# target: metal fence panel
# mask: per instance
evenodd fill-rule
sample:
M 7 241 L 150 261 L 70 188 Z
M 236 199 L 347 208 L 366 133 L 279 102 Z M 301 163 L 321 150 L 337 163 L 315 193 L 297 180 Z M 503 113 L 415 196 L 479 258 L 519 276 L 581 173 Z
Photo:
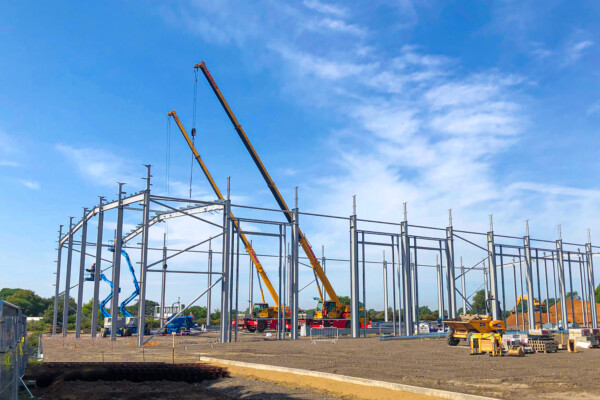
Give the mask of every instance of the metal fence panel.
M 331 327 L 324 327 L 314 328 L 314 327 L 310 329 L 310 338 L 312 343 L 314 344 L 318 341 L 330 341 L 334 343 L 338 340 L 339 336 L 339 329 Z
M 18 399 L 18 390 L 20 378 L 24 376 L 29 356 L 29 348 L 27 344 L 27 334 L 26 318 L 18 307 L 0 300 L 0 399 L 5 400 Z

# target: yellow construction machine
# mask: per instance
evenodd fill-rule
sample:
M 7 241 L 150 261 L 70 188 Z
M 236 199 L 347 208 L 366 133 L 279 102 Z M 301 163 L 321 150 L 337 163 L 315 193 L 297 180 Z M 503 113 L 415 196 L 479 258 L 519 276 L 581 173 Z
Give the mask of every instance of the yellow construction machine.
M 465 314 L 457 316 L 456 318 L 443 320 L 443 322 L 449 329 L 446 338 L 447 344 L 451 346 L 455 346 L 459 344 L 461 340 L 466 340 L 471 348 L 471 354 L 491 353 L 493 355 L 501 355 L 502 343 L 502 336 L 506 331 L 505 325 L 503 320 L 493 320 L 490 315 L 490 302 L 498 300 L 492 299 L 488 299 L 485 303 L 487 314 Z
M 533 298 L 534 312 L 538 312 L 541 310 L 542 313 L 546 313 L 546 304 L 543 302 L 538 301 L 537 299 Z M 522 301 L 528 301 L 528 297 L 526 296 L 519 296 L 516 303 L 516 308 L 512 311 L 513 315 L 521 302 Z

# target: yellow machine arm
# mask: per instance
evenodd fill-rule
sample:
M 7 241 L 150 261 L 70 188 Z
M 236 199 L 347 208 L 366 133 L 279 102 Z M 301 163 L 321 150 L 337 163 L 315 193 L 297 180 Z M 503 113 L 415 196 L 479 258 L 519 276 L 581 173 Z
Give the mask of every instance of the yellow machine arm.
M 179 119 L 175 111 L 171 111 L 167 115 L 172 117 L 175 121 L 202 170 L 216 195 L 220 200 L 224 200 L 224 198 L 204 163 L 190 138 Z M 255 267 L 270 293 L 274 301 L 276 307 L 279 303 L 279 298 L 275 289 L 271 283 L 254 250 L 245 235 L 243 233 L 239 235 L 243 242 L 246 251 L 250 256 Z M 237 221 L 234 217 L 233 213 L 229 213 L 236 228 L 239 229 Z M 265 303 L 264 295 L 261 287 L 261 295 L 263 303 Z
M 201 70 L 225 111 L 246 148 L 250 154 L 282 211 L 288 221 L 292 222 L 292 216 L 288 207 L 274 182 L 268 173 L 265 167 L 242 127 L 239 123 L 207 68 L 204 61 L 194 67 Z M 308 241 L 299 228 L 299 234 L 300 244 L 308 258 L 312 267 L 321 281 L 324 289 L 331 300 L 335 302 L 337 307 L 342 307 L 338 297 L 323 270 Z

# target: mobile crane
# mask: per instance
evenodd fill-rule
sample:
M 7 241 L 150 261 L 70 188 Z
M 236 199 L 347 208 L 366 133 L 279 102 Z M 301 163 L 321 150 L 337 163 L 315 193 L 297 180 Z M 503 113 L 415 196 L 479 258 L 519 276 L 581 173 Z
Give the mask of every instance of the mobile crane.
M 300 229 L 298 229 L 300 244 L 308 258 L 313 270 L 321 281 L 322 285 L 330 300 L 324 300 L 322 294 L 319 290 L 321 300 L 316 306 L 314 325 L 333 326 L 340 328 L 350 328 L 350 306 L 342 304 L 322 268 L 307 239 Z M 277 187 L 267 171 L 265 167 L 242 127 L 235 116 L 203 61 L 193 67 L 196 69 L 200 69 L 234 127 L 243 143 L 256 165 L 279 206 L 288 221 L 292 223 L 292 217 L 289 209 Z M 361 317 L 361 326 L 363 325 L 363 321 Z
M 266 303 L 263 291 L 261 285 L 260 290 L 262 303 L 256 303 L 252 305 L 251 316 L 247 317 L 245 323 L 247 329 L 252 332 L 257 330 L 261 332 L 268 328 L 275 329 L 277 324 L 279 297 L 275 289 L 270 281 L 255 252 L 246 236 L 242 233 L 240 237 L 244 245 L 246 251 L 249 255 L 259 275 L 262 279 L 276 305 L 271 307 Z M 166 114 L 170 117 L 172 117 L 185 139 L 196 160 L 208 181 L 219 200 L 225 200 L 216 183 L 212 177 L 189 135 L 183 126 L 175 110 Z M 238 228 L 238 222 L 230 211 L 230 215 L 237 230 Z M 290 314 L 290 310 L 286 309 L 284 315 Z

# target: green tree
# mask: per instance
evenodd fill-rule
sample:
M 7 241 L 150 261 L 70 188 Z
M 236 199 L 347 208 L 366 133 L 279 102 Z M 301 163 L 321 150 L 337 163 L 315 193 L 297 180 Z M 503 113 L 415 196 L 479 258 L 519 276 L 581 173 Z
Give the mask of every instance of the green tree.
M 53 311 L 54 297 L 48 300 L 50 304 L 47 308 L 42 315 L 44 322 L 49 323 L 53 323 Z M 75 322 L 75 316 L 77 305 L 73 297 L 69 297 L 69 313 L 68 311 L 69 318 L 68 323 Z M 62 323 L 63 308 L 64 302 L 64 294 L 59 296 L 58 301 L 58 322 Z
M 146 312 L 145 313 L 147 317 L 149 316 L 153 316 L 154 314 L 155 307 L 159 305 L 160 304 L 156 302 L 151 300 L 146 299 L 145 302 L 145 308 Z M 138 316 L 139 305 L 137 300 L 135 303 L 128 306 L 126 306 L 126 310 L 134 316 Z
M 188 308 L 187 313 L 188 314 L 192 314 L 196 320 L 201 319 L 205 319 L 207 315 L 207 311 L 206 307 L 196 306 L 192 306 Z
M 579 296 L 577 291 L 572 291 L 574 292 L 568 292 L 566 295 L 566 299 L 581 300 L 581 297 Z
M 486 290 L 482 289 L 478 291 L 477 291 L 473 297 L 472 306 L 473 311 L 478 314 L 485 314 L 486 312 L 486 306 L 485 291 Z
M 599 304 L 600 304 L 600 284 L 599 284 L 595 291 L 596 303 Z
M 3 288 L 0 292 L 0 299 L 4 300 L 21 308 L 24 314 L 28 316 L 41 316 L 48 307 L 50 303 L 50 299 L 43 298 L 33 292 L 34 291 L 23 289 L 17 289 Z
M 344 305 L 351 305 L 351 300 L 349 296 L 339 296 L 340 303 Z M 363 308 L 363 303 L 359 301 L 359 308 Z

